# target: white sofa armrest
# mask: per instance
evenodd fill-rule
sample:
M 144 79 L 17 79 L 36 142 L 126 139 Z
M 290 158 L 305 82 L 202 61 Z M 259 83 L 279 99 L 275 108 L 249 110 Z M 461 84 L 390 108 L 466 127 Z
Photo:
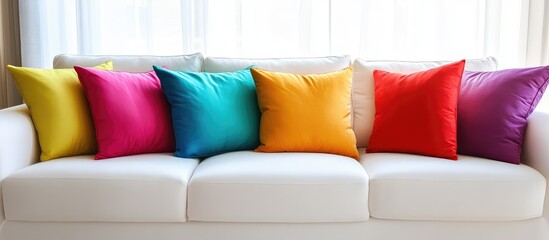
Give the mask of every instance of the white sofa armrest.
M 38 159 L 40 150 L 34 126 L 28 109 L 26 104 L 16 106 L 0 110 L 0 181 L 17 170 L 35 163 Z M 4 211 L 0 184 L 0 224 L 5 219 L 4 215 Z
M 539 171 L 548 181 L 544 206 L 544 217 L 549 220 L 549 113 L 535 111 L 530 116 L 528 120 L 528 125 L 526 131 L 523 148 L 523 163 Z

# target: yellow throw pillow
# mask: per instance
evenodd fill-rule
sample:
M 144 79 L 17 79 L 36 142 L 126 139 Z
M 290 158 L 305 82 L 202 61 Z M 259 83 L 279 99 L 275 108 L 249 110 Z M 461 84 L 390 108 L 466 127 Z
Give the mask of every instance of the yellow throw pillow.
M 74 69 L 39 69 L 13 66 L 9 65 L 7 67 L 14 79 L 17 87 L 30 111 L 37 133 L 42 152 L 40 158 L 43 161 L 62 157 L 85 154 L 94 154 L 97 150 L 97 144 L 93 120 L 85 94 Z M 108 61 L 94 68 L 112 70 L 112 62 Z
M 350 109 L 352 69 L 350 67 L 340 71 L 325 74 L 303 75 L 273 72 L 252 68 L 251 72 L 256 85 L 259 105 L 261 111 L 260 134 L 261 145 L 255 150 L 262 152 L 318 152 L 336 154 L 347 156 L 357 159 L 359 155 L 356 146 L 356 139 L 351 126 Z

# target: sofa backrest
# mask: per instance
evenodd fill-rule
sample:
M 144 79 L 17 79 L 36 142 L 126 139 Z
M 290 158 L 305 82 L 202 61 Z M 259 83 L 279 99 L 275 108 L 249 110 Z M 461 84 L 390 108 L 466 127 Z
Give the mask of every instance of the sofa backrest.
M 113 60 L 114 70 L 136 72 L 151 71 L 153 65 L 165 66 L 169 69 L 183 71 L 198 72 L 202 71 L 209 72 L 226 72 L 237 71 L 252 66 L 271 71 L 284 72 L 300 74 L 318 74 L 341 70 L 351 65 L 351 57 L 347 55 L 335 56 L 300 58 L 236 58 L 208 57 L 204 59 L 201 53 L 186 55 L 171 56 L 115 55 L 78 55 L 62 54 L 55 57 L 53 62 L 54 68 L 71 68 L 75 65 L 89 67 L 98 65 L 108 60 Z M 373 70 L 377 69 L 405 74 L 425 70 L 449 63 L 452 61 L 373 61 L 361 59 L 355 59 L 352 65 L 354 72 L 352 90 L 352 124 L 357 140 L 357 147 L 367 147 L 372 130 L 375 113 L 375 98 L 373 76 Z M 468 59 L 464 70 L 475 71 L 492 71 L 497 69 L 497 62 L 494 57 L 477 59 Z
M 373 73 L 375 69 L 398 73 L 405 74 L 421 71 L 440 66 L 452 62 L 450 61 L 370 61 L 361 59 L 356 59 L 353 63 L 354 74 L 353 77 L 352 98 L 353 114 L 352 118 L 354 131 L 357 139 L 357 147 L 367 147 L 372 132 L 375 113 L 375 97 Z M 495 58 L 490 57 L 479 59 L 467 59 L 465 69 L 469 71 L 494 71 L 497 67 L 497 62 Z
M 343 55 L 341 56 L 313 57 L 307 58 L 231 58 L 209 57 L 205 59 L 204 68 L 204 72 L 226 72 L 237 71 L 252 66 L 271 71 L 299 74 L 318 74 L 341 70 L 350 66 L 351 61 L 351 57 L 347 55 Z
M 139 72 L 152 71 L 152 65 L 164 66 L 172 70 L 198 72 L 202 70 L 203 68 L 204 59 L 201 53 L 195 53 L 187 55 L 167 56 L 126 55 L 78 55 L 64 54 L 58 55 L 53 59 L 53 68 L 71 68 L 76 65 L 86 67 L 92 67 L 100 64 L 108 60 L 112 60 L 114 69 L 118 71 Z

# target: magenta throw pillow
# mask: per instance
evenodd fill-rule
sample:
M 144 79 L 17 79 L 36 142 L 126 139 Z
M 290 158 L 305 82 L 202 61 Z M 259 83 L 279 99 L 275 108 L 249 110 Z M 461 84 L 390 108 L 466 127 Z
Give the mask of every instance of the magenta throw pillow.
M 140 73 L 118 72 L 74 66 L 84 90 L 93 116 L 98 144 L 98 152 L 94 159 L 103 159 L 128 155 L 161 152 L 172 152 L 176 149 L 169 104 L 162 91 L 160 82 L 154 71 Z
M 540 100 L 547 86 L 549 78 L 549 66 L 514 69 L 510 69 L 491 72 L 464 72 L 458 102 L 458 153 L 492 159 L 515 164 L 519 164 L 521 159 L 521 150 L 528 117 L 533 111 Z

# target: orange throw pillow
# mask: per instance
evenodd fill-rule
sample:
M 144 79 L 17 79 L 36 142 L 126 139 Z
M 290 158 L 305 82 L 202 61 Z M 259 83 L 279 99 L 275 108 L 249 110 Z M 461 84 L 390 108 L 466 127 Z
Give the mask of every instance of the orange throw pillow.
M 348 68 L 335 72 L 323 74 L 303 75 L 273 72 L 252 68 L 251 72 L 256 85 L 258 100 L 261 113 L 260 132 L 261 145 L 255 150 L 261 152 L 316 152 L 338 154 L 358 159 L 355 136 L 351 126 L 350 111 L 350 104 L 352 69 Z
M 465 60 L 420 72 L 405 75 L 377 70 L 374 71 L 375 97 L 375 103 L 376 111 L 372 134 L 366 153 L 378 152 L 393 152 L 417 154 L 457 160 L 457 105 L 460 86 Z

